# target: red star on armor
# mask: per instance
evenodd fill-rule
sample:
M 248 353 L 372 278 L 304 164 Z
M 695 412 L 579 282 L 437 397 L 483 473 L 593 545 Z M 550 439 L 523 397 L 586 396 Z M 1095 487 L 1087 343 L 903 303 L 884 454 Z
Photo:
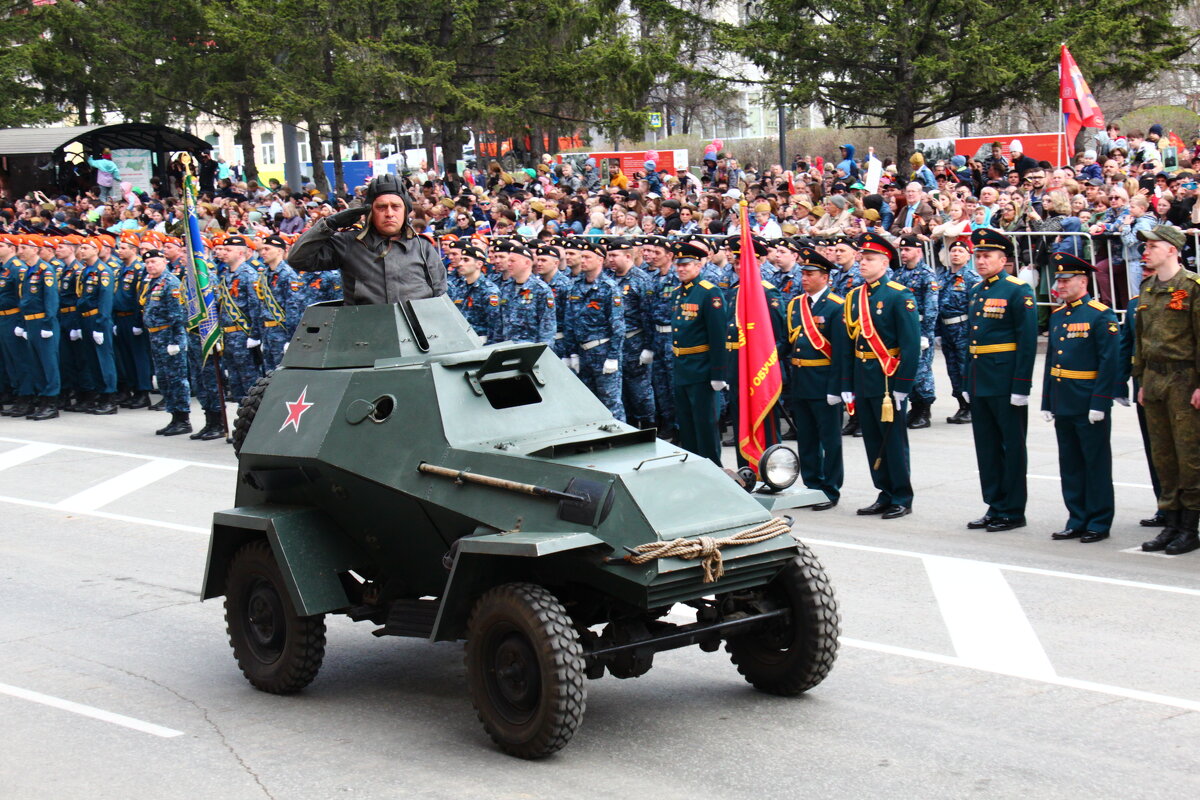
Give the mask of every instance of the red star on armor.
M 284 403 L 288 410 L 288 415 L 284 422 L 279 430 L 281 432 L 290 425 L 298 432 L 300 420 L 304 412 L 315 404 L 306 402 L 307 385 L 302 391 L 299 397 L 296 401 Z

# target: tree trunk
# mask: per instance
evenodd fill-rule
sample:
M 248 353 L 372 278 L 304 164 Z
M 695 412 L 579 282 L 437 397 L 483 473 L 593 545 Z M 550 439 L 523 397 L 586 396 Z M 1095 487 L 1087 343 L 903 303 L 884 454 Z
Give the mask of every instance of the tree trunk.
M 902 178 L 906 177 L 909 163 L 909 159 L 912 154 L 916 152 L 915 147 L 915 128 L 910 126 L 902 130 L 897 137 L 897 154 L 896 162 L 898 173 Z M 904 180 L 900 185 L 904 185 L 908 181 Z
M 672 113 L 670 105 L 664 105 L 664 112 L 665 116 L 664 123 L 667 137 L 673 136 Z
M 434 170 L 436 161 L 436 148 L 437 144 L 433 137 L 431 127 L 426 121 L 421 121 L 420 125 L 422 133 L 422 137 L 423 147 L 425 151 L 425 161 L 427 170 Z
M 257 180 L 258 176 L 255 154 L 255 148 L 252 131 L 253 120 L 251 116 L 249 95 L 240 95 L 237 99 L 237 135 L 241 140 L 243 155 L 243 176 L 245 180 Z
M 84 126 L 88 124 L 88 96 L 86 92 L 80 92 L 77 96 L 75 103 L 79 122 L 79 125 Z
M 307 128 L 310 153 L 312 161 L 312 179 L 318 191 L 328 197 L 330 193 L 329 182 L 323 165 L 324 157 L 318 125 L 314 119 L 306 118 L 305 123 Z
M 463 147 L 467 140 L 466 132 L 458 127 L 443 126 L 440 132 L 440 144 L 443 150 L 443 159 L 445 163 L 442 172 L 457 172 L 457 161 L 463 158 Z
M 342 136 L 340 122 L 335 115 L 330 122 L 332 156 L 334 171 L 334 184 L 330 200 L 335 196 L 341 196 L 347 192 L 345 187 L 344 168 L 342 160 Z

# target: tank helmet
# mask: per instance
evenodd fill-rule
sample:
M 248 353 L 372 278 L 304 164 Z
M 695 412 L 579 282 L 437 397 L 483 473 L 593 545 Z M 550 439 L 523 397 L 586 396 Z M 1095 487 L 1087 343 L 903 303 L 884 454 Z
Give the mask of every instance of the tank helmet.
M 385 173 L 372 179 L 367 186 L 365 195 L 368 204 L 373 203 L 375 199 L 383 195 L 394 194 L 402 198 L 407 210 L 411 211 L 411 202 L 406 189 L 401 178 L 391 173 Z

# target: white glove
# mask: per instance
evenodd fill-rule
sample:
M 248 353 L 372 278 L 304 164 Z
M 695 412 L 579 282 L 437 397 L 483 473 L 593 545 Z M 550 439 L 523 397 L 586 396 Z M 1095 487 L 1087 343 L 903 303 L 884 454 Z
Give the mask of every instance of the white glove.
M 180 347 L 175 344 L 169 344 L 166 349 L 169 356 L 177 356 L 180 352 Z
M 18 326 L 14 328 L 14 335 L 20 338 L 28 340 L 28 337 L 26 332 L 22 327 Z
M 132 334 L 136 336 L 138 335 L 142 335 L 144 331 L 142 328 L 134 327 L 131 330 Z
M 603 364 L 602 370 L 603 374 L 613 374 L 619 369 L 619 361 L 616 359 L 606 359 Z
M 1042 413 L 1043 418 L 1048 424 L 1054 420 L 1054 415 L 1051 411 L 1047 410 L 1043 410 Z
M 290 341 L 284 343 L 283 350 L 282 352 L 285 353 L 287 352 L 290 344 Z
M 826 395 L 826 400 L 827 404 L 831 406 L 835 406 L 842 403 L 842 398 L 837 395 Z
M 246 342 L 246 349 L 253 349 L 261 346 L 261 341 L 257 339 L 247 337 Z
M 713 390 L 718 392 L 722 391 L 727 388 L 728 384 L 724 381 L 718 381 L 714 380 L 709 382 Z
M 41 338 L 46 339 L 51 339 L 54 335 L 53 330 L 44 329 L 40 331 Z
M 1105 419 L 1105 412 L 1100 410 L 1089 410 L 1088 415 L 1088 419 L 1089 423 L 1094 424 Z
M 639 365 L 648 365 L 652 363 L 654 359 L 654 352 L 645 348 L 640 354 L 639 359 Z
M 69 332 L 69 339 L 72 341 L 80 341 L 82 338 L 82 333 L 80 329 L 71 329 Z
M 1121 398 L 1115 398 L 1114 402 L 1124 407 L 1130 407 L 1131 404 L 1129 399 L 1123 397 Z
M 569 355 L 568 364 L 570 369 L 576 373 L 579 373 L 581 368 L 580 358 L 578 354 Z
M 1029 402 L 1029 395 L 1012 394 L 1010 397 L 1010 404 L 1014 406 L 1027 406 Z
M 930 341 L 928 337 L 922 336 L 920 339 L 920 347 L 921 351 L 927 350 L 930 346 Z
M 850 392 L 842 392 L 840 396 L 844 403 L 848 405 L 854 402 L 855 397 L 854 393 Z
M 92 333 L 92 338 L 96 345 L 104 345 L 105 336 L 102 331 L 96 331 Z
M 968 392 L 964 391 L 963 393 L 962 391 L 962 396 L 965 402 L 970 403 L 970 396 Z
M 117 326 L 114 324 L 112 327 L 112 332 L 114 336 L 116 336 L 118 331 Z
M 895 408 L 899 410 L 902 404 L 906 399 L 909 393 L 898 392 L 892 391 L 893 396 Z

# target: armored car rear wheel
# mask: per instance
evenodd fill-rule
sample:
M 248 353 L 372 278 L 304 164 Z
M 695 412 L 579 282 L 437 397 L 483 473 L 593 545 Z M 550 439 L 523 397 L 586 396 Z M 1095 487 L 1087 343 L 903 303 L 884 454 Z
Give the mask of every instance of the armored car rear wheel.
M 468 623 L 465 660 L 469 689 L 479 718 L 488 734 L 507 754 L 534 760 L 551 754 L 566 746 L 579 726 L 586 705 L 585 662 L 577 631 L 563 606 L 548 590 L 534 584 L 516 583 L 499 586 L 485 593 L 476 603 Z
M 761 691 L 784 696 L 795 696 L 818 685 L 830 671 L 837 655 L 840 618 L 831 586 L 822 566 L 813 554 L 801 543 L 800 552 L 763 592 L 763 605 L 773 608 L 789 608 L 791 613 L 789 622 L 743 636 L 731 637 L 726 645 L 732 661 L 747 681 Z
M 249 682 L 262 691 L 278 694 L 294 693 L 304 688 L 315 678 L 323 661 L 326 629 L 323 615 L 300 616 L 293 605 L 270 547 L 265 541 L 259 540 L 245 545 L 234 556 L 227 572 L 225 605 L 227 630 L 237 663 Z
M 273 371 L 257 379 L 246 395 L 240 402 L 231 435 L 232 442 L 235 453 L 239 453 L 246 436 L 249 431 L 255 416 L 261 404 L 263 395 L 268 387 Z

